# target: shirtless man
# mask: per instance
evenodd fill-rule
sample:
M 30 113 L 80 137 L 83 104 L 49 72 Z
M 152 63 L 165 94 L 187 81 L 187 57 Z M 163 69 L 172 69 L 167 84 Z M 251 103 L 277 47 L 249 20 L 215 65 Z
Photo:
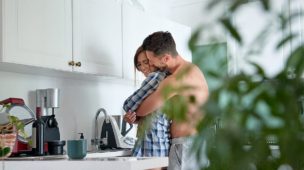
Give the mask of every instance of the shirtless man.
M 179 122 L 173 120 L 170 129 L 171 130 L 172 144 L 170 148 L 169 159 L 169 165 L 168 169 L 184 169 L 185 165 L 191 164 L 193 157 L 186 155 L 187 149 L 191 143 L 188 139 L 195 135 L 197 132 L 195 127 L 197 122 L 201 116 L 200 106 L 205 103 L 208 97 L 208 86 L 203 74 L 199 68 L 193 64 L 185 60 L 178 54 L 174 40 L 172 36 L 169 32 L 155 32 L 147 37 L 143 42 L 142 46 L 146 52 L 147 58 L 149 59 L 150 65 L 153 65 L 161 69 L 166 69 L 172 74 L 162 81 L 156 91 L 154 92 L 144 100 L 136 111 L 136 116 L 145 116 L 162 107 L 166 100 L 169 100 L 177 96 L 182 96 L 188 99 L 192 96 L 195 97 L 195 103 L 188 103 L 188 111 L 186 114 L 186 120 Z M 175 92 L 171 94 L 166 98 L 163 97 L 163 89 L 167 86 L 178 87 L 189 86 L 193 87 L 180 93 Z M 186 74 L 180 78 L 178 78 L 181 73 Z

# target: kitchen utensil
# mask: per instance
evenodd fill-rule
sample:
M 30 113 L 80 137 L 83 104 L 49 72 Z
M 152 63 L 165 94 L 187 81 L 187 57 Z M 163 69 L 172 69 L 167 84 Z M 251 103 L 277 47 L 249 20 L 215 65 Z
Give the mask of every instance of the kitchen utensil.
M 22 153 L 26 153 L 31 151 L 28 141 L 32 134 L 32 124 L 31 124 L 35 119 L 35 115 L 33 111 L 28 107 L 25 104 L 24 100 L 20 98 L 9 98 L 2 101 L 0 101 L 0 105 L 9 104 L 12 106 L 6 108 L 5 113 L 16 117 L 23 122 L 25 126 L 24 128 L 25 132 L 28 136 L 27 135 L 28 139 L 20 134 L 18 134 L 16 143 L 14 148 L 12 152 L 14 156 Z
M 125 136 L 122 135 L 117 124 L 116 120 L 111 116 L 104 112 L 104 117 L 103 115 L 100 119 L 101 125 L 101 133 L 100 137 L 101 141 L 102 141 L 100 145 L 100 149 L 112 148 L 133 148 L 134 144 L 135 144 L 135 140 L 132 140 L 132 138 Z M 128 133 L 126 132 L 123 134 L 125 135 Z
M 36 92 L 36 107 L 42 108 L 41 109 L 42 115 L 42 119 L 45 123 L 46 124 L 45 131 L 45 135 L 44 139 L 46 142 L 51 141 L 60 141 L 60 133 L 57 120 L 56 120 L 54 112 L 55 112 L 55 108 L 59 108 L 59 102 L 60 90 L 57 88 L 50 88 L 46 89 L 37 89 Z M 48 112 L 52 111 L 51 112 L 51 113 Z
M 48 144 L 48 151 L 50 155 L 63 155 L 64 153 L 64 152 L 63 148 L 66 143 L 63 139 L 63 141 L 54 140 L 56 141 L 49 141 Z
M 78 140 L 68 140 L 67 143 L 67 153 L 69 158 L 72 159 L 82 159 L 86 156 L 87 152 L 87 140 L 85 139 L 80 139 Z

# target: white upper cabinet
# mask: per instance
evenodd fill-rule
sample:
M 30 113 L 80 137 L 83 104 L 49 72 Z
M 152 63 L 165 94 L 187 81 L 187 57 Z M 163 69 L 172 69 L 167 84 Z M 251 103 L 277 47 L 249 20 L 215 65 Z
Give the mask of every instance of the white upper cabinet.
M 188 47 L 188 41 L 191 35 L 191 28 L 177 23 L 154 16 L 132 6 L 128 3 L 123 3 L 123 46 L 124 70 L 124 78 L 129 79 L 134 79 L 134 55 L 137 49 L 142 43 L 145 38 L 152 33 L 156 31 L 167 31 L 171 32 L 176 42 L 178 53 L 183 57 L 190 61 L 191 61 L 192 57 L 191 52 Z M 136 79 L 140 80 L 145 79 L 141 73 L 137 73 L 138 77 Z
M 72 59 L 72 41 L 71 0 L 2 0 L 2 46 L 2 55 L 1 53 L 2 62 L 14 63 L 63 70 L 73 70 L 68 66 L 68 62 Z
M 157 17 L 140 10 L 128 2 L 116 0 L 0 0 L 2 13 L 2 25 L 0 30 L 2 34 L 1 55 L 1 62 L 19 64 L 59 70 L 69 71 L 122 78 L 130 80 L 134 80 L 134 72 L 133 59 L 135 51 L 142 42 L 146 36 L 156 31 L 170 31 L 173 35 L 176 41 L 178 53 L 187 59 L 191 61 L 191 53 L 188 47 L 188 41 L 191 35 L 191 31 L 190 27 Z
M 100 75 L 122 77 L 122 49 L 121 2 L 113 0 L 2 0 L 2 8 L 3 12 L 2 21 L 2 33 L 3 37 L 2 46 L 3 51 L 2 56 L 2 62 L 20 64 L 60 70 L 71 71 Z
M 81 67 L 74 67 L 74 71 L 95 74 L 100 74 L 104 75 L 122 77 L 122 37 L 121 4 L 119 1 L 111 0 L 73 0 L 73 60 L 76 64 L 81 62 Z

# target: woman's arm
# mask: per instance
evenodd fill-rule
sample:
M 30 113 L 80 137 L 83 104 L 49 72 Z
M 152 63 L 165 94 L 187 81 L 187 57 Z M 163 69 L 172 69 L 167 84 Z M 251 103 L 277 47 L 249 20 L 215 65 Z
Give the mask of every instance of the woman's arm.
M 136 113 L 134 112 L 128 112 L 124 115 L 124 119 L 127 123 L 132 124 L 138 124 L 138 123 L 141 118 L 136 116 Z
M 166 77 L 166 73 L 164 72 L 158 72 L 160 71 L 149 74 L 149 75 L 144 81 L 142 84 L 142 86 L 137 90 L 129 97 L 128 97 L 124 103 L 123 108 L 126 112 L 130 111 L 134 112 L 137 109 L 144 99 L 157 89 L 157 86 L 158 88 L 160 82 Z

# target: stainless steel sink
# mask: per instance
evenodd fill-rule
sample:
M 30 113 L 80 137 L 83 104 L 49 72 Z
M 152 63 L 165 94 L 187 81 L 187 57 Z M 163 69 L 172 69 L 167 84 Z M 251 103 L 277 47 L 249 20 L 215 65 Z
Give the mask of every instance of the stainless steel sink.
M 88 152 L 86 158 L 103 158 L 125 156 L 130 156 L 132 152 L 132 150 L 130 149 L 108 149 L 106 150 L 102 150 L 90 152 Z
M 96 161 L 132 161 L 145 160 L 152 159 L 150 158 L 144 158 L 128 157 L 89 157 L 85 158 L 85 160 Z

